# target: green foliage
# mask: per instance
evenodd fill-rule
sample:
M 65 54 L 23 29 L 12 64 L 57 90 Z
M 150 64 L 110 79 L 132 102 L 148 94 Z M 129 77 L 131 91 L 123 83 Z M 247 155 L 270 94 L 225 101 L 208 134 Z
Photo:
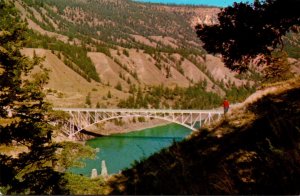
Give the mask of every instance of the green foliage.
M 184 71 L 181 65 L 181 63 L 176 63 L 176 69 L 183 75 L 184 75 Z
M 86 97 L 85 104 L 89 106 L 90 108 L 92 104 L 91 101 L 91 96 L 89 92 L 88 95 Z
M 289 57 L 293 58 L 300 59 L 300 37 L 299 32 L 298 33 L 288 33 L 286 37 L 283 39 L 284 43 L 284 49 L 287 53 Z M 298 31 L 299 31 L 299 27 L 298 26 Z
M 116 126 L 122 126 L 126 123 L 121 119 L 114 119 L 113 121 Z
M 134 123 L 136 123 L 136 118 L 134 116 L 132 119 L 133 124 Z
M 103 45 L 97 45 L 96 48 L 97 48 L 97 52 L 99 52 L 103 53 L 109 57 L 112 57 L 110 52 L 109 48 Z
M 112 95 L 110 90 L 109 90 L 107 96 L 107 98 L 110 98 L 108 99 L 112 98 Z
M 173 89 L 166 87 L 162 85 L 150 87 L 144 93 L 141 88 L 136 89 L 135 85 L 131 85 L 129 91 L 133 95 L 128 97 L 126 100 L 120 100 L 118 106 L 122 108 L 163 108 L 190 109 L 205 109 L 209 108 L 218 107 L 222 101 L 220 97 L 216 93 L 206 92 L 207 81 L 202 82 L 194 85 L 187 88 L 182 88 L 177 86 Z
M 96 107 L 97 108 L 101 108 L 101 106 L 99 102 L 97 102 Z
M 95 1 L 84 2 L 73 0 L 67 2 L 58 0 L 23 0 L 26 4 L 41 13 L 43 21 L 38 21 L 32 13 L 30 18 L 44 29 L 62 34 L 72 38 L 76 38 L 82 40 L 88 44 L 93 44 L 98 51 L 110 56 L 109 48 L 112 48 L 113 45 L 118 45 L 125 48 L 135 48 L 145 50 L 150 53 L 157 49 L 169 52 L 175 50 L 170 47 L 159 43 L 159 48 L 155 48 L 147 46 L 139 42 L 132 38 L 132 34 L 138 34 L 146 37 L 154 35 L 161 35 L 173 37 L 177 40 L 180 46 L 184 46 L 187 49 L 198 50 L 187 42 L 190 41 L 199 42 L 192 28 L 189 23 L 190 18 L 189 14 L 178 12 L 166 12 L 151 6 L 143 6 L 139 3 L 133 1 L 125 0 L 121 4 L 117 2 Z M 84 14 L 81 18 L 77 17 L 79 7 Z M 89 22 L 93 20 L 104 21 L 100 26 L 96 22 L 92 24 Z M 54 29 L 52 24 L 49 19 L 55 22 L 59 27 Z M 127 49 L 124 50 L 124 55 L 129 56 Z M 53 12 L 53 7 L 57 7 L 57 12 Z M 28 8 L 26 8 L 29 13 L 33 12 Z M 101 43 L 96 41 L 93 39 L 101 40 Z M 180 32 L 180 34 L 174 34 L 174 32 Z M 41 3 L 43 6 L 43 11 L 41 8 Z M 64 12 L 67 8 L 69 12 Z M 190 50 L 185 52 L 189 54 Z M 171 26 L 168 24 L 175 24 Z M 190 9 L 194 9 L 192 6 Z
M 122 91 L 122 86 L 120 82 L 119 81 L 115 87 L 117 90 Z
M 294 76 L 293 75 L 291 72 L 290 68 L 290 64 L 288 61 L 288 56 L 286 52 L 278 51 L 276 51 L 272 53 L 273 63 L 265 69 L 265 82 L 269 82 L 269 83 L 281 81 L 286 80 Z
M 228 120 L 223 120 L 215 128 L 202 129 L 187 140 L 174 144 L 169 148 L 157 153 L 145 160 L 138 162 L 131 168 L 124 171 L 111 182 L 112 191 L 110 195 L 128 195 L 135 194 L 142 195 L 146 194 L 157 195 L 207 195 L 258 194 L 269 195 L 276 194 L 291 195 L 298 194 L 300 190 L 300 165 L 299 161 L 300 155 L 300 134 L 298 128 L 300 124 L 299 101 L 300 91 L 299 80 L 293 82 L 296 87 L 292 89 L 283 91 L 274 95 L 270 94 L 250 105 L 246 113 L 238 112 L 239 116 L 233 116 Z
M 138 117 L 138 122 L 145 122 L 146 121 L 144 117 Z
M 261 81 L 263 78 L 262 74 L 256 71 L 249 69 L 248 72 L 244 72 L 237 75 L 235 77 L 241 80 L 245 80 L 257 82 Z
M 259 56 L 260 56 L 260 63 L 264 63 L 268 64 L 272 63 L 271 52 L 275 50 L 278 46 L 283 46 L 282 38 L 288 31 L 293 30 L 293 25 L 300 25 L 300 18 L 299 13 L 300 1 L 290 0 L 267 0 L 265 1 L 256 1 L 252 4 L 246 3 L 236 3 L 232 6 L 223 9 L 218 16 L 220 23 L 212 26 L 198 25 L 196 28 L 198 37 L 204 42 L 204 47 L 208 52 L 213 54 L 220 53 L 227 67 L 233 70 L 245 71 L 252 60 Z
M 70 190 L 70 194 L 75 195 L 104 195 L 104 184 L 105 186 L 104 180 L 100 177 L 95 179 L 91 179 L 87 177 L 75 174 L 70 173 L 66 173 L 65 178 L 68 182 L 69 183 L 65 186 Z
M 42 21 L 38 20 L 32 12 L 30 16 L 29 15 L 29 19 L 30 19 L 44 29 L 50 31 L 55 31 L 55 29 L 51 22 L 47 19 L 49 18 L 46 18 L 44 14 L 41 14 Z
M 65 44 L 65 43 L 54 38 L 37 34 L 32 31 L 28 31 L 27 36 L 26 47 L 41 48 L 49 49 L 51 50 L 60 51 L 59 56 L 63 55 L 64 57 L 64 63 L 72 69 L 84 77 L 89 81 L 90 79 L 94 79 L 95 81 L 100 82 L 100 79 L 98 73 L 97 73 L 94 65 L 89 57 L 87 57 L 87 53 L 88 51 L 83 47 L 73 45 Z
M 70 142 L 62 142 L 61 144 L 63 148 L 56 156 L 57 156 L 57 160 L 56 164 L 60 169 L 61 170 L 66 171 L 68 168 L 73 167 L 82 167 L 85 165 L 82 161 L 83 158 L 95 159 L 95 151 L 93 148 L 78 143 Z
M 22 152 L 16 157 L 8 156 L 1 153 L 0 158 L 0 187 L 5 187 L 6 194 L 67 194 L 69 193 L 65 186 L 66 182 L 63 178 L 63 174 L 54 170 L 51 166 L 56 159 L 55 154 L 56 150 L 62 146 L 51 142 L 52 127 L 48 123 L 46 116 L 49 116 L 49 104 L 44 101 L 44 95 L 42 92 L 43 86 L 47 83 L 48 77 L 48 71 L 42 68 L 43 72 L 34 74 L 30 79 L 22 80 L 20 75 L 29 75 L 33 67 L 39 65 L 41 60 L 35 57 L 31 60 L 21 55 L 20 50 L 24 40 L 25 25 L 21 22 L 18 14 L 7 1 L 0 1 L 0 73 L 0 119 L 6 119 L 10 122 L 6 124 L 0 124 L 0 144 L 11 145 L 19 145 L 25 147 L 26 151 Z M 12 110 L 12 116 L 8 115 L 8 109 Z
M 255 92 L 255 88 L 254 86 L 252 87 L 248 84 L 239 88 L 238 88 L 235 86 L 233 86 L 227 90 L 226 91 L 226 98 L 231 101 L 229 102 L 236 103 L 240 103 L 242 102 L 248 97 Z
M 125 49 L 124 48 L 123 53 L 124 55 L 128 57 L 129 57 L 129 52 Z

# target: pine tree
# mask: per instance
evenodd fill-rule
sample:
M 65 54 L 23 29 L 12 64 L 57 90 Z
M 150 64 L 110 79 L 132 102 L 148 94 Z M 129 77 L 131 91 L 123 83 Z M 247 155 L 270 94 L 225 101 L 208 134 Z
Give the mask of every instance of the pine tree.
M 120 82 L 119 81 L 115 87 L 117 90 L 122 91 L 122 86 Z
M 26 149 L 15 157 L 9 156 L 4 153 L 0 153 L 0 192 L 7 194 L 69 194 L 65 189 L 65 182 L 63 179 L 63 174 L 58 172 L 53 169 L 52 164 L 55 160 L 55 152 L 59 146 L 51 142 L 52 127 L 48 124 L 46 116 L 48 116 L 49 106 L 44 100 L 44 96 L 42 89 L 48 78 L 47 71 L 43 73 L 33 75 L 30 79 L 22 80 L 21 75 L 29 75 L 32 68 L 41 62 L 36 58 L 31 60 L 21 55 L 20 48 L 24 40 L 25 24 L 21 23 L 17 12 L 13 9 L 13 5 L 5 1 L 0 1 L 0 145 L 11 146 L 15 147 L 20 146 Z
M 107 98 L 110 98 L 108 99 L 112 98 L 112 95 L 109 89 L 107 96 Z
M 85 104 L 89 106 L 90 108 L 92 104 L 91 101 L 91 96 L 89 92 L 88 95 L 87 94 Z
M 276 48 L 285 46 L 284 45 L 282 38 L 284 36 L 290 31 L 298 32 L 296 26 L 300 26 L 300 16 L 299 14 L 300 0 L 268 0 L 262 1 L 256 0 L 253 4 L 245 3 L 235 3 L 231 6 L 224 8 L 218 15 L 219 23 L 211 26 L 205 25 L 196 25 L 196 31 L 198 36 L 204 43 L 203 47 L 207 52 L 215 54 L 220 53 L 224 62 L 227 67 L 233 70 L 246 71 L 251 62 L 259 56 L 258 64 L 264 64 L 269 65 L 273 63 L 277 63 L 278 58 L 273 59 L 271 54 Z
M 99 102 L 97 102 L 96 107 L 97 108 L 101 108 L 101 106 Z

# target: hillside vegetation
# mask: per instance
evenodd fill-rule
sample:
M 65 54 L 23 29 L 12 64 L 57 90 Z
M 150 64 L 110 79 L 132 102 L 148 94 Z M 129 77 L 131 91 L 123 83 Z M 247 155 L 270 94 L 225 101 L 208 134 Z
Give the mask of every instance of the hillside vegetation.
M 300 93 L 300 77 L 286 82 L 278 83 L 256 93 L 251 96 L 241 105 L 230 113 L 219 124 L 202 129 L 183 142 L 175 143 L 171 147 L 160 152 L 143 161 L 136 163 L 134 167 L 111 179 L 111 194 L 209 194 L 299 194 L 300 172 L 300 150 L 299 146 L 300 138 L 300 103 L 299 99 Z
M 115 0 L 86 1 L 74 0 L 65 1 L 49 0 L 17 0 L 13 2 L 30 29 L 27 33 L 24 53 L 28 56 L 45 56 L 44 66 L 49 70 L 49 82 L 44 89 L 47 99 L 55 107 L 132 108 L 162 108 L 185 109 L 207 109 L 219 107 L 225 95 L 233 103 L 242 101 L 255 91 L 261 80 L 261 69 L 252 69 L 241 75 L 226 68 L 220 57 L 209 55 L 202 49 L 200 40 L 196 36 L 194 26 L 199 23 L 209 25 L 218 23 L 216 16 L 220 9 L 211 7 L 160 5 L 139 3 L 127 0 L 123 1 Z M 298 34 L 291 34 L 285 39 L 290 57 L 296 58 Z M 292 59 L 294 73 L 300 73 L 300 64 L 296 59 Z M 126 127 L 126 119 L 119 121 Z
M 260 70 L 250 69 L 247 73 L 240 75 L 227 69 L 218 57 L 209 55 L 202 49 L 200 40 L 197 38 L 194 27 L 197 23 L 210 25 L 218 23 L 217 13 L 221 12 L 219 8 L 195 6 L 180 6 L 140 3 L 128 0 L 93 0 L 89 1 L 71 0 L 67 1 L 51 0 L 16 0 L 14 3 L 31 30 L 27 34 L 27 39 L 25 47 L 51 50 L 52 55 L 44 51 L 47 60 L 50 64 L 53 58 L 58 58 L 61 66 L 69 67 L 65 73 L 70 76 L 76 73 L 82 77 L 78 78 L 85 84 L 84 80 L 92 84 L 80 89 L 75 87 L 64 89 L 62 85 L 48 86 L 48 98 L 55 106 L 60 107 L 65 103 L 74 107 L 112 107 L 177 108 L 193 108 L 197 109 L 218 107 L 223 96 L 227 96 L 231 102 L 240 102 L 253 92 L 261 79 Z M 299 46 L 299 34 L 289 34 L 285 40 L 287 53 L 297 62 L 297 53 Z M 200 94 L 195 96 L 204 104 L 190 102 L 189 96 L 182 99 L 181 95 L 187 93 L 191 95 Z M 53 78 L 59 78 L 53 73 L 49 83 L 69 83 L 70 81 L 59 80 L 52 82 Z M 299 73 L 299 62 L 292 66 L 295 73 Z M 59 92 L 59 96 L 53 97 L 53 92 Z M 56 65 L 49 65 L 51 71 Z M 86 104 L 86 100 L 90 97 L 91 101 Z M 162 91 L 153 95 L 154 91 Z M 203 86 L 200 91 L 199 86 Z
M 215 15 L 219 10 L 215 8 L 142 4 L 127 0 L 71 0 L 67 1 L 51 0 L 0 0 L 0 172 L 0 194 L 128 194 L 300 194 L 300 187 L 299 108 L 300 80 L 299 76 L 284 82 L 265 85 L 266 89 L 260 90 L 248 97 L 253 92 L 261 76 L 255 68 L 241 75 L 229 72 L 220 61 L 219 57 L 209 55 L 200 47 L 201 43 L 193 36 L 194 23 L 216 24 Z M 235 105 L 227 115 L 218 123 L 194 132 L 189 138 L 182 142 L 174 142 L 171 148 L 165 149 L 146 160 L 136 162 L 132 168 L 110 177 L 102 176 L 92 179 L 67 172 L 70 167 L 83 165 L 82 159 L 86 157 L 93 158 L 96 150 L 65 138 L 59 124 L 69 117 L 66 113 L 52 110 L 52 105 L 45 100 L 50 100 L 54 106 L 65 107 L 109 107 L 199 109 L 220 106 L 221 97 L 226 95 L 232 101 L 241 101 L 247 98 L 244 103 Z M 289 62 L 293 62 L 293 68 L 296 74 L 300 64 L 297 59 L 298 34 L 289 34 L 284 40 L 290 48 L 286 48 L 287 53 L 281 51 L 276 55 L 282 55 L 276 63 L 282 76 L 268 81 L 273 82 L 294 76 L 289 72 Z M 139 117 L 136 128 L 140 125 L 161 123 L 152 121 L 145 123 L 145 118 Z M 124 125 L 123 121 L 115 120 L 115 126 Z M 130 123 L 137 122 L 135 118 L 126 120 Z M 95 129 L 105 129 L 102 124 Z
M 127 103 L 131 102 L 133 98 L 144 103 L 133 103 L 134 107 L 155 108 L 159 107 L 170 108 L 185 108 L 189 103 L 180 97 L 181 92 L 196 90 L 199 85 L 205 87 L 201 90 L 203 103 L 207 103 L 206 108 L 219 106 L 220 98 L 228 94 L 234 102 L 242 100 L 254 90 L 256 81 L 260 78 L 259 74 L 252 72 L 247 73 L 243 78 L 238 77 L 237 73 L 230 72 L 218 58 L 207 54 L 201 47 L 201 43 L 195 34 L 194 27 L 195 23 L 213 24 L 217 22 L 216 16 L 220 8 L 189 6 L 177 6 L 139 3 L 127 0 L 121 1 L 117 0 L 87 1 L 72 0 L 66 1 L 48 0 L 44 1 L 38 0 L 16 0 L 15 4 L 30 29 L 27 34 L 26 48 L 38 48 L 51 50 L 53 56 L 47 52 L 43 52 L 48 62 L 57 57 L 61 61 L 60 66 L 67 66 L 71 69 L 66 74 L 71 76 L 75 72 L 88 82 L 98 84 L 93 88 L 88 87 L 84 90 L 72 89 L 64 89 L 57 84 L 56 88 L 48 86 L 51 94 L 46 97 L 56 106 L 61 106 L 65 102 L 70 102 L 73 107 L 105 107 L 130 107 Z M 172 93 L 164 97 L 150 94 L 160 88 Z M 79 97 L 77 106 L 72 97 L 67 94 L 75 94 Z M 191 104 L 188 108 L 205 108 L 197 104 Z M 92 99 L 90 104 L 85 104 L 85 100 L 89 94 Z M 60 92 L 60 96 L 53 97 L 53 92 Z M 181 91 L 176 93 L 180 87 Z

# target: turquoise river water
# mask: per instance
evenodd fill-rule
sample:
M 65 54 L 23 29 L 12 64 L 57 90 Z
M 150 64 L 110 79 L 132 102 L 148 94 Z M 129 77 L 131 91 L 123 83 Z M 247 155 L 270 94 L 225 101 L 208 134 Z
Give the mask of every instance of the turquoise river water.
M 101 149 L 97 153 L 96 159 L 93 160 L 89 159 L 85 159 L 84 162 L 87 165 L 83 168 L 74 168 L 70 169 L 71 172 L 84 175 L 90 177 L 92 169 L 96 168 L 99 174 L 101 171 L 101 164 L 102 160 L 105 160 L 107 168 L 109 174 L 113 174 L 125 169 L 126 168 L 130 168 L 134 162 L 148 157 L 154 153 L 157 152 L 163 148 L 170 146 L 174 141 L 180 141 L 184 139 L 187 135 L 191 133 L 191 130 L 187 128 L 180 125 L 174 124 L 169 124 L 167 125 L 145 129 L 138 131 L 122 134 L 114 134 L 114 135 L 97 138 L 87 141 L 86 144 L 94 148 L 98 148 Z

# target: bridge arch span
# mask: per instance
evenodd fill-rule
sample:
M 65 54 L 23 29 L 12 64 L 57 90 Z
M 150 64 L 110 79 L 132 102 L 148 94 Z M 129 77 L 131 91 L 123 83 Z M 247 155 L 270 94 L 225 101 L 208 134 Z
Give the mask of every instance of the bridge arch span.
M 115 119 L 125 118 L 132 117 L 130 118 L 135 117 L 144 117 L 146 116 L 136 114 L 136 115 L 116 116 L 104 119 L 98 121 L 81 128 L 81 129 L 76 131 L 75 133 L 74 131 L 74 135 L 75 135 L 85 129 L 93 125 L 101 123 Z M 185 127 L 193 131 L 196 131 L 197 129 L 187 125 L 187 124 L 180 123 L 180 122 L 167 119 L 160 117 L 151 117 L 149 118 L 154 118 L 166 121 L 173 123 L 175 123 Z
M 78 108 L 53 108 L 56 110 L 61 110 L 69 113 L 70 117 L 68 121 L 64 124 L 64 132 L 71 138 L 84 129 L 90 126 L 95 124 L 100 123 L 114 119 L 130 117 L 139 117 L 154 118 L 163 120 L 178 124 L 188 128 L 194 131 L 198 130 L 195 127 L 196 123 L 199 122 L 201 128 L 202 124 L 209 123 L 216 120 L 220 118 L 223 112 L 219 110 L 170 110 L 142 109 L 100 109 Z

